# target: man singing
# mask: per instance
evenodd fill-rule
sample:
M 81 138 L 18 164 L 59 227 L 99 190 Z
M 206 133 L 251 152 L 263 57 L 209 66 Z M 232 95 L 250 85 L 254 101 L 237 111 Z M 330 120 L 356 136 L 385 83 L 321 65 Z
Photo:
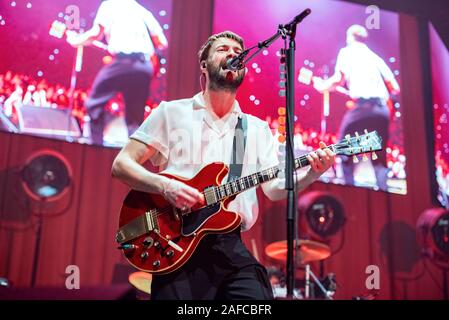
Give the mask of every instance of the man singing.
M 227 31 L 210 36 L 199 52 L 199 65 L 206 83 L 205 90 L 191 98 L 161 103 L 141 125 L 115 159 L 112 170 L 112 174 L 136 190 L 163 195 L 170 204 L 184 210 L 204 201 L 201 191 L 176 180 L 152 173 L 141 165 L 149 159 L 167 173 L 188 178 L 195 176 L 201 168 L 213 162 L 231 163 L 235 133 L 241 121 L 247 121 L 247 140 L 242 159 L 241 177 L 278 165 L 277 151 L 274 138 L 267 123 L 253 116 L 243 113 L 236 99 L 237 90 L 244 78 L 245 70 L 231 71 L 226 66 L 226 62 L 244 50 L 243 39 L 234 33 Z M 225 234 L 208 234 L 201 242 L 187 263 L 177 270 L 165 275 L 154 275 L 152 283 L 152 299 L 273 299 L 273 294 L 265 269 L 246 248 L 239 233 L 253 227 L 258 215 L 258 206 L 256 192 L 254 188 L 239 194 L 229 205 L 228 209 L 238 213 L 242 218 L 242 227 Z M 320 149 L 308 156 L 311 166 L 307 171 L 298 173 L 297 189 L 301 190 L 314 181 L 334 163 L 334 153 L 322 144 Z M 285 181 L 275 179 L 262 184 L 263 191 L 272 200 L 284 199 L 287 194 L 284 189 Z

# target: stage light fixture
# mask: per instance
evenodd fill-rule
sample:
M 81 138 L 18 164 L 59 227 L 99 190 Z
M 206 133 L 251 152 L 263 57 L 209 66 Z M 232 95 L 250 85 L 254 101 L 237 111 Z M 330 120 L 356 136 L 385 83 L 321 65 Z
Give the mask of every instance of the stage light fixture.
M 39 201 L 54 201 L 60 198 L 68 189 L 71 183 L 72 171 L 68 161 L 59 153 L 52 150 L 45 149 L 32 154 L 26 162 L 21 171 L 21 184 L 27 195 L 33 199 Z
M 10 283 L 8 279 L 6 278 L 0 277 L 0 289 L 1 287 L 8 288 L 10 287 Z
M 318 236 L 322 238 L 327 238 L 337 233 L 343 226 L 346 220 L 343 207 L 340 201 L 330 193 L 319 191 L 314 191 L 305 194 L 299 197 L 298 208 L 300 216 L 300 225 L 305 220 L 310 230 Z

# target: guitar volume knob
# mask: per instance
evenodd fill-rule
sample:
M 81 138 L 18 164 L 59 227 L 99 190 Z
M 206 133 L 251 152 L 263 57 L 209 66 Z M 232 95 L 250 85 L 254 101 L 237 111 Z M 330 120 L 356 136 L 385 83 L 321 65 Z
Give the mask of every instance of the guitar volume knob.
M 170 258 L 174 256 L 174 251 L 173 250 L 169 250 L 166 255 L 166 256 Z
M 139 256 L 143 259 L 147 259 L 149 256 L 148 252 L 146 251 L 144 252 Z
M 160 266 L 160 261 L 159 260 L 155 260 L 153 263 L 153 266 L 157 268 L 158 267 Z
M 154 241 L 152 237 L 146 237 L 143 242 L 143 245 L 147 247 L 151 247 L 153 245 Z

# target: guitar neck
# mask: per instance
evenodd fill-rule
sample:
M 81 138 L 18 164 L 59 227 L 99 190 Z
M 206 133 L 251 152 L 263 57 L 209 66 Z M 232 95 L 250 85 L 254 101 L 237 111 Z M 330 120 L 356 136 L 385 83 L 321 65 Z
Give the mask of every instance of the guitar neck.
M 67 29 L 67 25 L 65 23 L 55 20 L 52 24 L 50 28 L 49 33 L 50 35 L 59 39 L 62 39 L 70 30 Z M 94 40 L 89 44 L 92 46 L 102 50 L 108 52 L 108 46 L 104 43 L 100 41 L 96 40 Z
M 231 196 L 233 196 L 245 191 L 251 188 L 256 187 L 265 182 L 270 181 L 278 177 L 279 172 L 281 171 L 278 166 L 274 166 L 265 170 L 231 181 L 217 187 L 214 187 L 215 199 L 217 199 L 217 202 L 221 201 Z M 307 154 L 299 157 L 294 160 L 295 166 L 295 170 L 309 165 L 309 162 L 307 158 Z M 329 148 L 335 152 L 334 144 L 329 146 Z

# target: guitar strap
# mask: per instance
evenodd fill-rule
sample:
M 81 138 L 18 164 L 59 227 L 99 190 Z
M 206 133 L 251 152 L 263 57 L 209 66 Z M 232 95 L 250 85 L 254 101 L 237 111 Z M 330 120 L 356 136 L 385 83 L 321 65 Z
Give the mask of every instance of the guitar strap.
M 231 158 L 230 169 L 227 182 L 229 182 L 240 178 L 242 171 L 244 155 L 246 146 L 247 132 L 247 118 L 245 114 L 242 114 L 242 117 L 239 117 L 236 125 L 234 137 L 233 142 L 233 149 Z

